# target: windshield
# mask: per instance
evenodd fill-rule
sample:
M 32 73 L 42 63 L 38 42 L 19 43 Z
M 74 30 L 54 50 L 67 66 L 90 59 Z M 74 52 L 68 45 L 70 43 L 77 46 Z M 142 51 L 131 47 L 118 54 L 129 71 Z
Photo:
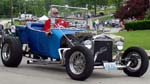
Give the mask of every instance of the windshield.
M 64 6 L 56 5 L 51 5 L 51 8 L 57 8 L 59 12 L 59 14 L 57 18 L 60 18 L 68 22 L 69 22 L 70 27 L 69 25 L 69 27 L 73 28 L 77 28 L 86 29 L 87 27 L 87 22 L 88 24 L 87 18 L 88 20 L 87 13 L 87 8 L 75 7 L 69 7 L 68 5 Z

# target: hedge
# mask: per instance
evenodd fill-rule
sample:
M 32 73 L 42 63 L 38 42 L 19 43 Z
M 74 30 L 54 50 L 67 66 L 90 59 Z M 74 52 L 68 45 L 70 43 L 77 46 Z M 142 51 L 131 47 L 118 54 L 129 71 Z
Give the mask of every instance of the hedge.
M 128 30 L 150 30 L 150 20 L 140 20 L 138 21 L 134 21 L 125 23 L 125 29 Z

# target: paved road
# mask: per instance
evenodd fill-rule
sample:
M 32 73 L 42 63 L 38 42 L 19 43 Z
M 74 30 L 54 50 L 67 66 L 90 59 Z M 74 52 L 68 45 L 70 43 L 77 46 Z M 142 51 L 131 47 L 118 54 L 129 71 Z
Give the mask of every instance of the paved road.
M 0 24 L 4 26 L 5 28 L 6 26 L 6 24 L 12 20 L 7 19 L 3 20 L 5 19 L 1 19 L 0 22 Z
M 120 28 L 108 28 L 104 27 L 104 31 L 108 32 L 109 33 L 116 33 L 120 31 L 122 29 Z
M 144 76 L 140 78 L 134 77 L 129 77 L 124 74 L 121 70 L 115 71 L 107 71 L 100 69 L 94 70 L 94 71 L 90 78 L 85 81 L 77 81 L 70 79 L 68 75 L 66 73 L 65 68 L 59 65 L 55 66 L 57 65 L 30 65 L 26 64 L 26 59 L 25 57 L 21 64 L 18 68 L 12 68 L 4 67 L 0 60 L 0 84 L 148 84 L 150 81 L 150 68 Z

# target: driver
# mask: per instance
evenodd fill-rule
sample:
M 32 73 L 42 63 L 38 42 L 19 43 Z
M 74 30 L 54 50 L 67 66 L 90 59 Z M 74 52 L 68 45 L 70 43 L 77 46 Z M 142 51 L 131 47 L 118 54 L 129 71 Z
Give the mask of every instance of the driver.
M 64 28 L 69 27 L 69 23 L 59 18 L 58 19 L 58 15 L 59 13 L 57 8 L 51 8 L 48 13 L 49 19 L 45 21 L 45 22 L 44 26 L 43 31 L 50 33 L 51 32 L 51 28 L 64 27 Z

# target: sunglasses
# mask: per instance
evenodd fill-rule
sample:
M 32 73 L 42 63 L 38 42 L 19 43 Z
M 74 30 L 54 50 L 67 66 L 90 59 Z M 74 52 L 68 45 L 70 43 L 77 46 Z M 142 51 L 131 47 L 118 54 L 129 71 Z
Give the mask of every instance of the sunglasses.
M 57 12 L 53 12 L 53 14 L 60 14 Z

